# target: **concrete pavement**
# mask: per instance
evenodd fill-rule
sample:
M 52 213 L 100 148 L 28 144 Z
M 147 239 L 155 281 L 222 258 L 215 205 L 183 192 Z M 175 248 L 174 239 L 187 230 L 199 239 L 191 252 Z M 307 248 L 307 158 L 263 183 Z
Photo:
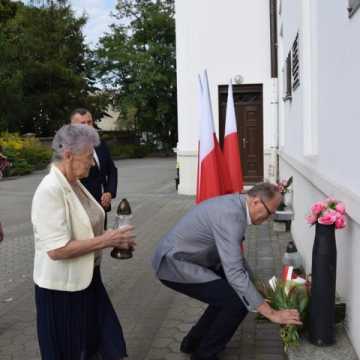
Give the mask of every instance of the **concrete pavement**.
M 150 259 L 157 242 L 161 237 L 193 204 L 193 198 L 177 195 L 174 187 L 175 159 L 144 159 L 142 160 L 124 160 L 117 162 L 119 173 L 119 197 L 114 201 L 115 206 L 122 197 L 127 197 L 133 207 L 138 246 L 134 258 L 130 260 L 120 261 L 110 258 L 108 250 L 104 253 L 102 267 L 104 281 L 123 326 L 128 346 L 130 360 L 164 360 L 187 359 L 188 357 L 179 353 L 179 343 L 192 324 L 199 316 L 204 306 L 164 287 L 156 280 L 150 266 Z M 30 217 L 31 198 L 44 172 L 12 180 L 0 181 L 0 218 L 4 225 L 6 238 L 0 246 L 0 360 L 25 360 L 40 359 L 36 335 L 32 277 L 33 241 Z M 222 356 L 223 360 L 283 359 L 283 353 L 276 325 L 255 322 L 252 313 L 243 324 L 227 349 Z M 250 228 L 247 244 L 248 258 L 259 276 L 267 279 L 274 274 L 286 238 L 280 240 L 277 235 L 271 232 L 269 225 Z M 108 223 L 112 224 L 113 218 L 111 214 Z

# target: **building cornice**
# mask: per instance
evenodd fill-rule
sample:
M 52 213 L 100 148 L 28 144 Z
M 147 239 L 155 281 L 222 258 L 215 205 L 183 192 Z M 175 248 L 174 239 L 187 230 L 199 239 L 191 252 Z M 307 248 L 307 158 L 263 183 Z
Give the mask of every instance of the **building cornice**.
M 327 196 L 331 196 L 337 199 L 342 201 L 346 206 L 346 212 L 349 217 L 353 219 L 356 223 L 360 224 L 360 196 L 352 191 L 348 188 L 339 184 L 332 180 L 324 176 L 316 170 L 282 151 L 279 151 L 279 157 L 289 166 L 293 168 L 302 176 L 316 188 Z

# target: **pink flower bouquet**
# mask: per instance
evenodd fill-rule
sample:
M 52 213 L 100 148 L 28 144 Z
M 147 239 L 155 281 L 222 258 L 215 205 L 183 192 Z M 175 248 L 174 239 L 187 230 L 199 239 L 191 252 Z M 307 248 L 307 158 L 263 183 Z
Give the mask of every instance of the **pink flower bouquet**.
M 344 204 L 340 202 L 333 198 L 329 198 L 323 201 L 316 202 L 311 208 L 310 214 L 306 218 L 307 222 L 312 225 L 318 222 L 319 223 L 325 225 L 330 225 L 335 224 L 335 229 L 341 229 L 346 227 L 345 214 L 345 208 Z

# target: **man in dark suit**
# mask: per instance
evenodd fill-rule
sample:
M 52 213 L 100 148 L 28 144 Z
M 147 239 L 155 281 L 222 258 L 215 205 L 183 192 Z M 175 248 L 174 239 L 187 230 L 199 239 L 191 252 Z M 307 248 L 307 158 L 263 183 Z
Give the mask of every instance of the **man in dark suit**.
M 273 322 L 283 324 L 301 324 L 298 312 L 294 310 L 283 310 L 277 311 L 271 308 L 257 290 L 252 281 L 251 271 L 244 256 L 241 246 L 248 224 L 260 224 L 269 218 L 276 210 L 281 201 L 282 197 L 275 185 L 264 183 L 252 187 L 245 196 L 238 193 L 216 197 L 203 202 L 190 210 L 162 239 L 156 249 L 152 264 L 157 276 L 164 285 L 176 291 L 208 304 L 207 309 L 182 342 L 180 350 L 186 353 L 191 353 L 191 360 L 218 360 L 218 353 L 223 350 L 248 312 L 249 311 L 258 312 Z
M 117 169 L 111 157 L 111 155 L 104 141 L 101 141 L 100 145 L 95 148 L 94 155 L 94 163 L 87 178 L 80 180 L 87 189 L 102 206 L 107 213 L 111 210 L 111 200 L 116 197 L 117 189 L 117 177 L 118 179 Z M 70 116 L 70 120 L 72 124 L 81 124 L 90 126 L 94 126 L 92 115 L 88 109 L 80 108 L 73 111 Z M 106 219 L 105 221 L 105 228 L 106 226 Z

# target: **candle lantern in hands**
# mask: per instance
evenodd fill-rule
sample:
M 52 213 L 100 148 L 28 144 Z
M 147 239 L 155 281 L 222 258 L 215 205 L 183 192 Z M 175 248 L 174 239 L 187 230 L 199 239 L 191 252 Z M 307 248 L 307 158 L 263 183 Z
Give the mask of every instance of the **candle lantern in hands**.
M 132 213 L 130 205 L 127 199 L 123 198 L 120 202 L 117 209 L 117 214 L 115 220 L 114 227 L 112 228 L 117 229 L 131 224 Z M 127 249 L 123 249 L 115 248 L 111 251 L 111 255 L 113 258 L 120 259 L 128 259 L 133 257 L 133 248 Z

